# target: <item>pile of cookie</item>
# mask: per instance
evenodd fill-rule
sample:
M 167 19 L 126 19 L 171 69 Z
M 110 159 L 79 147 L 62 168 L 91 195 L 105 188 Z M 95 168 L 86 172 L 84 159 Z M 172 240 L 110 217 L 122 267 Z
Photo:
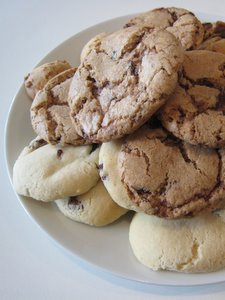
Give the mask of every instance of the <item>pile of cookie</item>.
M 171 7 L 155 9 L 135 17 L 127 22 L 122 29 L 112 33 L 101 33 L 89 41 L 84 47 L 81 54 L 81 64 L 77 67 L 72 67 L 65 61 L 57 61 L 45 64 L 35 69 L 25 77 L 25 87 L 28 94 L 33 100 L 31 106 L 31 120 L 33 128 L 38 136 L 22 152 L 15 163 L 13 173 L 13 183 L 17 193 L 42 201 L 55 201 L 60 211 L 71 219 L 91 225 L 100 226 L 110 224 L 130 210 L 136 212 L 130 226 L 129 239 L 134 254 L 141 263 L 154 270 L 170 270 L 184 272 L 207 272 L 217 270 L 225 266 L 225 84 L 225 24 L 221 22 L 202 24 L 193 13 L 184 9 Z

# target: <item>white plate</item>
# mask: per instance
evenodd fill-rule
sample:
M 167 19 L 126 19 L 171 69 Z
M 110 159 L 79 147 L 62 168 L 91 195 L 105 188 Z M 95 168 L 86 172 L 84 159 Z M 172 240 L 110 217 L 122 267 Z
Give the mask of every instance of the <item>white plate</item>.
M 63 216 L 57 209 L 54 204 L 46 204 L 23 197 L 17 196 L 22 205 L 31 218 L 55 241 L 76 256 L 94 265 L 115 275 L 128 279 L 151 284 L 163 285 L 184 286 L 208 284 L 221 282 L 225 280 L 225 271 L 223 270 L 218 272 L 205 274 L 183 274 L 163 271 L 161 272 L 154 272 L 137 262 L 131 251 L 128 238 L 129 223 L 131 218 L 129 214 L 113 224 L 104 228 L 95 228 L 74 222 Z M 6 155 L 10 177 L 12 176 L 12 169 L 15 161 L 20 152 L 31 140 L 35 136 L 30 123 L 30 116 L 29 111 L 31 102 L 25 92 L 23 85 L 22 85 L 13 102 L 9 113 L 6 131 Z M 107 21 L 87 29 L 75 35 L 61 44 L 46 56 L 39 64 L 57 59 L 65 59 L 75 66 L 79 65 L 79 58 L 82 47 L 90 38 L 99 33 L 105 31 L 112 31 L 121 28 L 125 22 L 130 16 L 126 16 Z M 202 20 L 213 21 L 220 19 L 219 17 L 199 14 L 199 16 Z

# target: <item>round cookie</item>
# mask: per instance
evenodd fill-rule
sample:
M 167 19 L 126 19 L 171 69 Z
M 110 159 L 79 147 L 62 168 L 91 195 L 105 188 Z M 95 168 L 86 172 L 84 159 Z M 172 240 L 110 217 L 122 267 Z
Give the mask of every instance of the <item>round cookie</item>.
M 53 78 L 45 85 L 43 89 L 38 92 L 35 97 L 31 107 L 31 122 L 34 130 L 38 135 L 49 143 L 54 144 L 58 143 L 62 145 L 69 144 L 77 145 L 84 144 L 85 140 L 77 134 L 71 119 L 70 114 L 70 109 L 67 101 L 68 99 L 68 93 L 72 78 L 76 72 L 76 68 L 71 68 L 57 75 Z
M 106 33 L 104 32 L 102 33 L 101 33 L 92 38 L 91 40 L 86 43 L 81 52 L 80 59 L 81 62 L 83 62 L 83 61 L 87 55 L 91 52 L 92 48 L 99 45 L 100 43 L 101 45 L 101 40 L 103 37 L 108 35 L 110 33 Z
M 86 192 L 95 185 L 99 179 L 99 175 L 97 167 L 98 164 L 99 148 L 95 149 L 95 146 L 66 146 L 64 147 L 47 144 L 42 140 L 33 142 L 31 146 L 25 147 L 14 164 L 13 173 L 13 185 L 15 190 L 18 194 L 34 198 L 34 199 L 46 202 L 66 197 L 79 195 Z
M 55 201 L 60 211 L 66 216 L 72 220 L 90 225 L 99 226 L 104 226 L 109 224 L 113 222 L 123 215 L 127 212 L 127 210 L 119 206 L 113 201 L 105 188 L 103 184 L 100 179 L 97 184 L 97 185 L 93 187 L 86 193 L 79 196 L 72 197 L 65 199 L 60 199 Z
M 204 41 L 198 48 L 198 49 L 219 52 L 223 54 L 225 54 L 225 23 L 220 21 L 215 22 L 217 23 L 207 23 L 203 24 L 205 31 L 205 36 Z
M 151 216 L 141 213 L 137 213 L 133 218 L 130 225 L 129 236 L 130 244 L 134 254 L 138 261 L 155 271 L 160 270 L 166 270 L 189 273 L 206 272 L 210 272 L 218 270 L 225 267 L 225 211 L 221 210 L 213 213 L 206 213 L 195 217 L 176 220 L 169 220 L 161 219 L 155 216 Z
M 74 76 L 70 87 L 69 96 L 69 102 L 71 110 L 71 114 L 78 134 L 93 142 L 103 142 L 121 137 L 132 132 L 142 125 L 158 108 L 164 104 L 167 98 L 173 91 L 177 82 L 177 72 L 183 60 L 183 51 L 179 42 L 173 35 L 163 29 L 158 31 L 134 26 L 129 28 L 123 29 L 108 35 L 101 38 L 97 44 L 94 43 L 91 50 L 82 62 Z
M 57 60 L 52 62 L 46 63 L 36 68 L 31 72 L 26 75 L 24 81 L 26 91 L 28 95 L 33 100 L 35 96 L 38 91 L 42 89 L 49 80 L 58 74 L 66 70 L 71 68 L 70 64 L 66 61 L 61 61 Z
M 162 28 L 167 30 L 172 33 L 175 37 L 179 39 L 181 43 L 185 50 L 195 49 L 198 45 L 202 43 L 204 35 L 204 29 L 201 23 L 193 13 L 185 9 L 173 7 L 166 8 L 158 8 L 141 14 L 129 20 L 125 27 L 128 27 L 136 25 L 145 25 L 149 27 L 158 28 Z
M 211 51 L 201 50 L 195 50 L 186 52 L 182 71 L 178 87 L 162 109 L 160 111 L 159 116 L 164 127 L 176 136 L 185 141 L 195 145 L 199 144 L 214 148 L 225 146 L 225 107 L 224 102 L 225 92 L 225 55 Z
M 171 219 L 179 218 L 188 215 L 194 215 L 205 210 L 214 210 L 224 205 L 225 199 L 225 149 L 217 150 L 204 148 L 188 144 L 168 135 L 163 129 L 151 129 L 146 126 L 140 129 L 128 137 L 123 141 L 110 142 L 102 145 L 99 157 L 99 163 L 100 175 L 106 188 L 113 199 L 116 202 L 121 206 L 139 212 L 143 212 L 156 215 L 160 217 Z
M 98 166 L 101 179 L 103 182 L 105 187 L 112 198 L 118 205 L 127 209 L 132 210 L 137 210 L 137 207 L 130 199 L 126 189 L 122 184 L 120 179 L 117 161 L 119 152 L 121 148 L 122 144 L 122 140 L 116 140 L 111 142 L 103 143 L 100 149 L 99 156 L 99 166 Z

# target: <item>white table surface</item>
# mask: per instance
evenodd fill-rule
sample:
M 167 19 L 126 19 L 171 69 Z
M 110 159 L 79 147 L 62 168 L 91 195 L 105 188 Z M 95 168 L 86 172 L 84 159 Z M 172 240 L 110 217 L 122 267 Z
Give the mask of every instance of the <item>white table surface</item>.
M 208 1 L 204 0 L 175 1 L 133 0 L 115 0 L 111 1 L 101 0 L 81 0 L 77 1 L 67 0 L 29 0 L 16 0 L 8 1 L 0 0 L 0 35 L 1 39 L 0 48 L 0 110 L 1 118 L 0 127 L 2 139 L 0 151 L 0 189 L 1 193 L 0 204 L 0 299 L 131 299 L 225 299 L 225 284 L 214 285 L 191 288 L 173 288 L 145 285 L 117 278 L 101 271 L 91 268 L 77 259 L 69 256 L 50 241 L 45 233 L 38 228 L 27 215 L 14 194 L 7 175 L 4 157 L 4 143 L 3 139 L 5 123 L 10 104 L 19 87 L 22 83 L 24 75 L 34 67 L 47 53 L 61 42 L 72 35 L 90 26 L 102 21 L 119 16 L 149 9 L 154 7 L 165 6 L 174 6 L 185 7 L 196 12 L 208 13 L 225 16 L 225 0 Z

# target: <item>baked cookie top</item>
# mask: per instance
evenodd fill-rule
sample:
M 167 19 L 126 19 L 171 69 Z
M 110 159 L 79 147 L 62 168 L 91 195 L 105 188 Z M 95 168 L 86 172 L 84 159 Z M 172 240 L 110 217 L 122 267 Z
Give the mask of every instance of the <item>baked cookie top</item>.
M 164 104 L 167 98 L 173 91 L 177 82 L 177 72 L 183 60 L 183 51 L 179 42 L 173 35 L 164 30 L 155 30 L 133 26 L 129 28 L 123 29 L 98 39 L 99 43 L 93 43 L 92 47 L 74 75 L 70 88 L 69 95 L 69 102 L 71 110 L 71 114 L 78 134 L 93 142 L 102 142 L 122 137 L 124 135 L 132 132 L 142 125 L 158 108 Z
M 197 49 L 206 50 L 218 52 L 225 54 L 225 23 L 220 21 L 215 22 L 217 23 L 204 23 L 203 25 L 205 30 L 204 41 Z
M 132 220 L 130 225 L 129 236 L 130 243 L 134 254 L 139 261 L 146 266 L 154 270 L 167 270 L 190 273 L 203 272 L 210 272 L 218 270 L 225 267 L 225 260 L 223 259 L 225 255 L 225 209 L 212 213 L 208 212 L 195 217 L 176 220 L 166 220 L 155 216 L 151 216 L 141 213 L 136 214 Z
M 158 8 L 141 14 L 129 20 L 125 27 L 129 27 L 135 25 L 144 25 L 149 26 L 155 28 L 161 28 L 165 29 L 170 32 L 179 39 L 181 43 L 185 50 L 190 50 L 195 49 L 198 45 L 202 43 L 204 34 L 204 29 L 201 23 L 193 13 L 185 9 L 173 7 L 166 8 Z
M 107 33 L 103 32 L 104 33 L 101 33 L 95 36 L 86 43 L 83 48 L 80 55 L 80 61 L 83 62 L 83 61 L 87 55 L 91 52 L 92 48 L 97 46 L 102 43 L 101 42 L 102 38 L 110 34 L 111 33 Z
M 183 142 L 171 136 L 162 129 L 151 129 L 145 126 L 128 137 L 116 147 L 113 147 L 113 151 L 107 155 L 107 147 L 113 146 L 115 142 L 103 144 L 100 154 L 100 175 L 107 189 L 112 197 L 119 205 L 139 212 L 143 212 L 161 217 L 173 219 L 192 214 L 196 214 L 204 210 L 213 210 L 224 204 L 225 198 L 224 182 L 225 176 L 224 167 L 225 169 L 225 149 L 217 150 L 195 146 Z
M 75 129 L 70 116 L 70 109 L 67 101 L 68 99 L 68 93 L 71 81 L 74 74 L 77 68 L 72 68 L 61 73 L 57 75 L 49 81 L 44 87 L 44 88 L 37 93 L 31 107 L 31 121 L 33 128 L 38 135 L 49 143 L 54 144 L 58 143 L 62 145 L 69 144 L 77 145 L 86 143 L 82 137 L 78 135 Z
M 46 202 L 62 198 L 79 195 L 85 193 L 97 183 L 99 179 L 99 173 L 97 168 L 98 162 L 99 150 L 95 145 L 72 146 L 64 146 L 45 144 L 47 143 L 43 140 L 39 138 L 32 142 L 29 146 L 25 147 L 14 164 L 13 171 L 13 185 L 15 190 L 18 194 Z
M 225 55 L 219 53 L 203 50 L 186 51 L 183 67 L 179 81 L 179 84 L 174 93 L 159 113 L 160 118 L 164 127 L 178 137 L 192 144 L 199 144 L 211 147 L 223 147 L 225 144 L 225 94 Z
M 56 60 L 56 61 L 46 63 L 38 67 L 37 67 L 25 76 L 24 82 L 26 91 L 28 95 L 33 100 L 35 96 L 39 90 L 43 89 L 46 83 L 52 78 L 58 74 L 66 70 L 71 68 L 70 64 L 66 61 L 65 60 L 61 61 L 60 60 Z
M 64 199 L 59 199 L 55 201 L 60 211 L 66 216 L 72 220 L 90 225 L 97 226 L 104 226 L 109 224 L 113 222 L 123 215 L 128 211 L 121 207 L 116 203 L 112 199 L 105 188 L 101 180 L 99 180 L 97 184 L 93 187 L 86 193 L 79 196 L 71 197 Z

